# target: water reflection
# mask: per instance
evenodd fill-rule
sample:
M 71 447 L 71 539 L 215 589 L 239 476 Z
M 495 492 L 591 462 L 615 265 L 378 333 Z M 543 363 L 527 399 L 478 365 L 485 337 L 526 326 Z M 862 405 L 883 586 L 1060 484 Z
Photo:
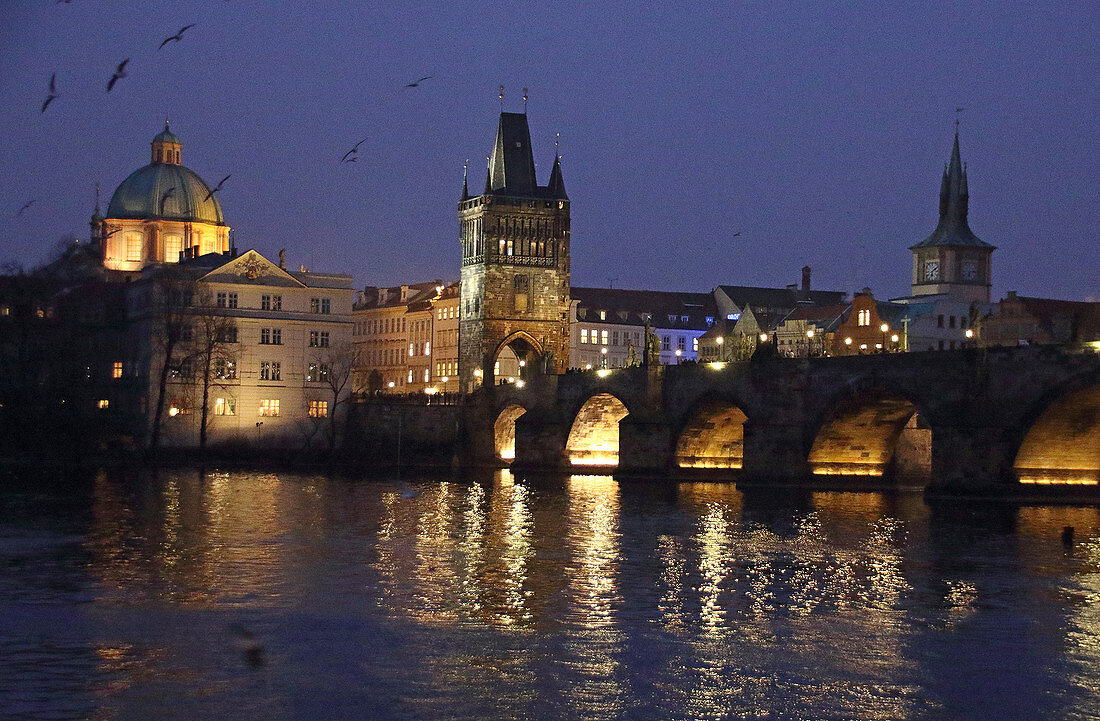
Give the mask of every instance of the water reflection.
M 743 716 L 869 719 L 1027 717 L 1090 718 L 1100 686 L 1100 515 L 1093 507 L 927 507 L 919 496 L 743 490 L 728 484 L 688 484 L 647 488 L 596 475 L 534 480 L 503 473 L 473 481 L 356 482 L 285 474 L 169 472 L 131 477 L 102 474 L 88 487 L 91 512 L 52 529 L 49 512 L 0 498 L 0 567 L 16 570 L 0 583 L 0 692 L 7 678 L 19 680 L 20 704 L 41 698 L 54 715 L 96 718 L 224 718 L 243 707 L 262 709 L 264 718 L 357 716 L 368 702 L 380 718 L 722 718 Z M 244 667 L 227 637 L 228 623 L 244 623 L 262 639 L 271 662 L 258 672 Z

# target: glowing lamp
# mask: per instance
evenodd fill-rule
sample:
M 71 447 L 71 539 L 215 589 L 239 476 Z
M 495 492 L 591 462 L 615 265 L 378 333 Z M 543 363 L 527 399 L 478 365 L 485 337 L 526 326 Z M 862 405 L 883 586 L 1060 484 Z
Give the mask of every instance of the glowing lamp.
M 473 373 L 475 377 L 479 378 L 482 377 L 483 373 L 482 369 L 478 368 L 479 369 L 475 369 Z
M 760 336 L 760 341 L 763 342 L 767 342 L 768 338 L 768 334 L 766 333 L 761 333 Z
M 846 337 L 844 340 L 845 344 L 850 346 L 851 345 L 853 341 L 851 337 Z
M 891 342 L 897 343 L 899 341 L 899 337 L 897 334 L 893 334 L 892 336 L 891 334 Z
M 597 375 L 601 378 L 604 378 L 611 374 L 611 369 L 601 369 L 597 371 Z
M 965 334 L 966 338 L 971 339 L 974 337 L 974 333 L 973 329 L 966 329 Z
M 884 323 L 880 325 L 880 331 L 884 333 L 888 332 L 889 328 L 888 324 Z
M 608 352 L 608 348 L 606 347 L 602 347 L 600 352 L 602 353 L 600 354 L 606 355 Z
M 387 385 L 388 388 L 392 388 L 395 387 L 395 382 L 393 381 L 389 381 Z
M 813 329 L 811 329 L 806 331 L 806 334 L 807 338 L 811 339 L 813 338 L 815 334 Z
M 515 387 L 518 388 L 522 389 L 526 385 L 524 380 L 520 379 L 515 382 Z
M 724 342 L 724 337 L 720 336 L 716 337 L 716 341 L 718 345 L 722 345 Z

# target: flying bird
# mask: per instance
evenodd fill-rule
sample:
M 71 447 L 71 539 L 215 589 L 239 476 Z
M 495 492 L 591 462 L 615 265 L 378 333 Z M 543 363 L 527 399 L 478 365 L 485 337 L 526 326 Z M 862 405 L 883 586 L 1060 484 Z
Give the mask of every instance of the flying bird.
M 195 26 L 195 24 L 190 24 L 183 27 L 174 35 L 164 39 L 158 48 L 158 50 L 162 48 L 170 42 L 174 41 L 178 42 L 182 40 L 183 33 L 190 28 Z
M 20 216 L 23 212 L 36 202 L 36 199 L 32 199 L 26 203 L 17 211 L 16 216 Z
M 56 93 L 56 72 L 51 77 L 49 84 L 49 92 L 48 96 L 42 104 L 40 112 L 44 113 L 49 104 L 55 99 L 60 96 Z
M 355 146 L 345 153 L 342 158 L 340 162 L 353 162 L 356 158 L 351 158 L 351 160 L 348 160 L 349 156 L 351 156 L 357 153 L 360 146 L 366 139 L 365 137 L 364 139 L 355 144 Z
M 125 67 L 131 58 L 127 58 L 118 65 L 114 73 L 110 79 L 107 86 L 107 92 L 110 92 L 118 80 L 127 77 L 125 70 Z
M 213 189 L 211 189 L 205 197 L 203 202 L 205 202 L 211 198 L 213 194 L 217 192 L 221 189 L 223 184 L 231 177 L 231 175 L 227 175 L 220 181 L 217 184 Z
M 163 215 L 164 211 L 164 205 L 167 199 L 173 196 L 175 189 L 174 185 L 168 189 L 161 197 L 160 202 L 160 214 Z
M 409 88 L 413 88 L 418 87 L 420 83 L 428 79 L 432 78 L 432 76 L 424 76 L 411 83 L 408 84 L 404 87 Z
M 731 235 L 733 236 L 730 237 L 739 237 L 741 234 L 741 232 L 737 232 Z

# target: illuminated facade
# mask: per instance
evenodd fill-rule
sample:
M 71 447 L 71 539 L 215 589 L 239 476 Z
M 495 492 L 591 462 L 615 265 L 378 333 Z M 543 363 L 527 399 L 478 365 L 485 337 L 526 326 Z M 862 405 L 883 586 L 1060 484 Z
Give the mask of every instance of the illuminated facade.
M 391 287 L 368 287 L 358 293 L 353 312 L 353 339 L 358 352 L 358 385 L 368 392 L 386 394 L 427 392 L 431 394 L 458 391 L 459 287 L 457 283 L 446 285 L 439 281 Z
M 136 273 L 154 263 L 176 263 L 185 255 L 192 257 L 214 253 L 227 253 L 230 249 L 230 229 L 225 221 L 217 194 L 195 173 L 182 164 L 182 142 L 169 129 L 166 121 L 164 130 L 155 136 L 151 144 L 151 162 L 126 178 L 113 193 L 105 217 L 101 216 L 98 205 L 91 220 L 91 244 L 102 256 L 104 266 L 110 270 Z
M 174 446 L 195 446 L 198 438 L 205 373 L 201 348 L 205 324 L 218 317 L 228 322 L 218 328 L 218 344 L 210 364 L 207 405 L 209 443 L 290 448 L 324 445 L 330 414 L 342 411 L 355 383 L 349 376 L 334 398 L 333 381 L 352 373 L 351 314 L 351 276 L 286 270 L 252 249 L 238 256 L 210 254 L 169 267 L 149 266 L 140 279 L 128 285 L 127 302 L 132 331 L 132 361 L 142 382 L 140 408 L 150 424 L 154 419 L 159 391 L 159 373 L 164 361 L 164 340 L 169 322 L 179 324 L 179 336 L 169 368 L 162 422 L 163 444 Z M 182 293 L 185 297 L 177 311 L 178 320 L 166 319 L 167 293 Z
M 494 383 L 497 361 L 539 365 L 542 370 L 554 373 L 564 372 L 569 362 L 570 252 L 570 208 L 557 155 L 546 187 L 537 184 L 527 114 L 501 112 L 483 194 L 471 197 L 465 177 L 458 207 L 461 249 L 460 377 L 462 390 L 468 392 L 484 382 Z

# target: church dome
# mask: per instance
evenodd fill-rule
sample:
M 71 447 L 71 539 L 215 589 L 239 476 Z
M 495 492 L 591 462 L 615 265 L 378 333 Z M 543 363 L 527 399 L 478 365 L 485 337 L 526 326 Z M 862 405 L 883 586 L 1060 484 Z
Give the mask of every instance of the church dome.
M 198 222 L 225 225 L 221 207 L 216 195 L 207 198 L 211 188 L 195 173 L 182 165 L 163 163 L 152 163 L 137 170 L 124 180 L 115 191 L 109 203 L 107 217 L 114 219 L 159 219 Z
M 166 120 L 164 130 L 155 136 L 151 144 L 151 163 L 135 171 L 118 186 L 109 203 L 107 217 L 114 219 L 151 219 L 209 223 L 217 225 L 226 225 L 217 195 L 210 195 L 210 187 L 195 173 L 181 164 L 181 141 L 170 129 Z

